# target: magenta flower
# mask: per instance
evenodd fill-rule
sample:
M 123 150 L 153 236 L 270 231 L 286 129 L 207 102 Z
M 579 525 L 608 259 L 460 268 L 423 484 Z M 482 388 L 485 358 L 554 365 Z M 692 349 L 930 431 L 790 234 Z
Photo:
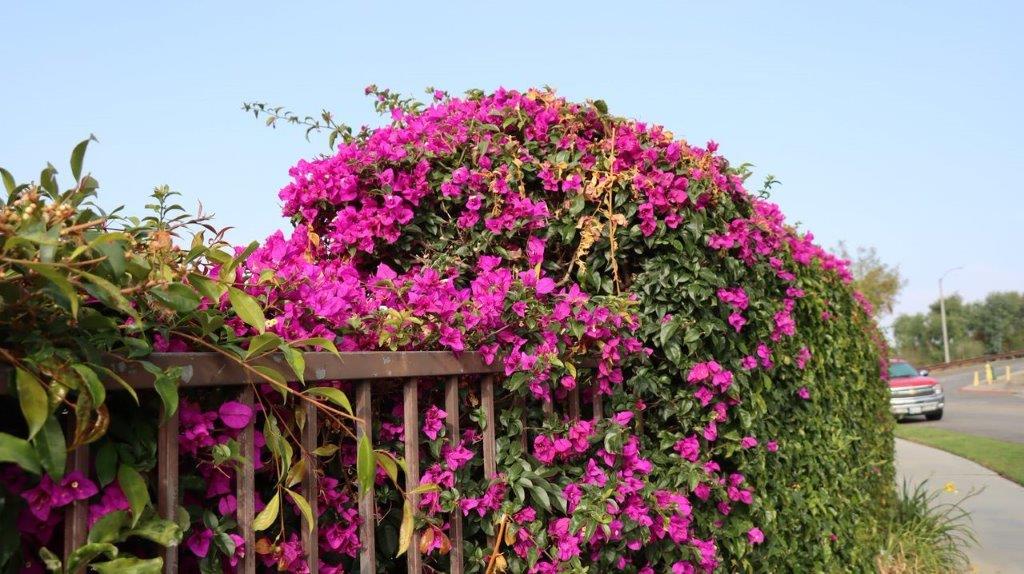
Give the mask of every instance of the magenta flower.
M 90 505 L 88 515 L 90 527 L 101 518 L 112 512 L 129 509 L 129 504 L 119 485 L 115 481 L 104 488 L 103 493 L 98 503 Z
M 758 445 L 758 440 L 754 437 L 750 436 L 746 436 L 741 439 L 741 447 L 745 449 L 749 449 L 754 447 Z
M 698 440 L 694 434 L 677 442 L 674 448 L 679 453 L 682 458 L 691 462 L 696 462 L 699 456 L 700 449 Z
M 436 440 L 440 432 L 444 427 L 444 423 L 447 413 L 435 405 L 431 405 L 424 415 L 424 421 L 422 427 L 423 433 L 432 440 Z
M 245 428 L 252 418 L 253 414 L 252 408 L 237 401 L 229 401 L 222 404 L 218 410 L 218 414 L 222 422 L 229 428 L 238 430 Z
M 756 545 L 760 544 L 764 542 L 764 536 L 762 531 L 759 528 L 755 527 L 750 529 L 747 533 L 748 539 L 751 545 Z
M 79 500 L 86 500 L 98 492 L 97 486 L 79 471 L 73 471 L 65 476 L 58 485 L 48 475 L 44 475 L 36 487 L 22 492 L 21 496 L 27 501 L 30 512 L 41 521 L 46 521 L 53 509 L 62 507 Z
M 812 355 L 808 347 L 805 346 L 800 349 L 795 358 L 795 361 L 799 369 L 803 369 L 805 368 Z
M 806 388 L 808 387 L 801 387 L 797 392 L 798 396 L 802 399 L 807 401 L 810 397 L 810 391 Z
M 728 319 L 729 324 L 733 327 L 736 332 L 740 332 L 743 327 L 747 322 L 747 321 L 740 312 L 733 312 Z
M 202 558 L 208 554 L 210 545 L 215 533 L 209 528 L 205 528 L 193 532 L 186 542 L 186 545 L 195 556 Z

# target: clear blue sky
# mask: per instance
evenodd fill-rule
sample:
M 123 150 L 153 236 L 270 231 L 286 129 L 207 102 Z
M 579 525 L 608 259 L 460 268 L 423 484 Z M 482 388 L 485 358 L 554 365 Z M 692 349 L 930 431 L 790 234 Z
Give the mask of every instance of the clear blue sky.
M 242 100 L 263 100 L 311 114 L 326 106 L 352 126 L 378 122 L 361 90 L 370 82 L 420 96 L 427 85 L 458 92 L 468 88 L 553 86 L 570 99 L 604 98 L 614 113 L 663 124 L 694 143 L 714 138 L 731 161 L 756 163 L 758 179 L 771 172 L 784 182 L 774 195 L 792 221 L 799 221 L 829 247 L 840 241 L 875 246 L 886 261 L 900 265 L 909 281 L 898 310 L 920 311 L 937 296 L 936 278 L 948 267 L 967 266 L 947 280 L 948 287 L 974 300 L 991 290 L 1024 289 L 1024 142 L 1024 75 L 1023 4 L 1019 2 L 740 2 L 548 2 L 384 2 L 360 8 L 340 7 L 343 3 L 174 2 L 164 3 L 5 2 L 0 50 L 0 163 L 21 179 L 33 178 L 47 159 L 62 167 L 73 144 L 94 132 L 99 139 L 86 161 L 101 183 L 103 203 L 139 209 L 153 185 L 168 183 L 192 205 L 200 199 L 222 225 L 234 225 L 233 241 L 259 239 L 283 225 L 276 194 L 296 160 L 326 149 L 321 138 L 308 145 L 296 129 L 269 130 L 239 110 Z

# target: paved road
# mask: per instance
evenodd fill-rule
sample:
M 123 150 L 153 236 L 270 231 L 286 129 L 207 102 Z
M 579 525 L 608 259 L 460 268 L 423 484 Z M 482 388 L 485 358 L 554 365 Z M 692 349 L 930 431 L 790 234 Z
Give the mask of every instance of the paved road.
M 1024 443 L 1024 391 L 1015 393 L 997 393 L 962 391 L 962 387 L 972 385 L 975 370 L 982 371 L 982 386 L 984 383 L 983 365 L 956 370 L 936 373 L 935 378 L 942 384 L 946 397 L 946 403 L 943 420 L 934 422 L 925 421 L 923 417 L 912 417 L 902 424 L 932 426 L 999 439 Z M 1024 358 L 993 363 L 993 368 L 997 376 L 1002 376 L 1006 365 L 1009 365 L 1014 373 L 1024 371 Z
M 1024 574 L 1024 488 L 997 475 L 993 472 L 974 463 L 942 451 L 907 441 L 896 440 L 897 481 L 901 485 L 904 478 L 911 484 L 918 484 L 926 480 L 929 491 L 941 490 L 937 501 L 941 503 L 956 503 L 971 490 L 980 491 L 977 495 L 963 502 L 964 508 L 970 512 L 972 524 L 980 546 L 971 548 L 969 552 L 975 572 L 982 574 Z M 941 489 L 950 481 L 958 492 L 950 494 Z

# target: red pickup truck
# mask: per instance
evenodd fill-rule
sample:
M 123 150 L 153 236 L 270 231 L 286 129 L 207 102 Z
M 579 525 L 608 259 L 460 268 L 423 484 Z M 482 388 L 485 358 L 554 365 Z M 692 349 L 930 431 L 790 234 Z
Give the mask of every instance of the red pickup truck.
M 944 395 L 941 385 L 924 370 L 919 371 L 907 362 L 899 359 L 890 360 L 889 370 L 891 398 L 890 402 L 891 412 L 900 419 L 908 416 L 919 415 L 924 415 L 927 420 L 939 420 L 943 417 L 944 401 Z

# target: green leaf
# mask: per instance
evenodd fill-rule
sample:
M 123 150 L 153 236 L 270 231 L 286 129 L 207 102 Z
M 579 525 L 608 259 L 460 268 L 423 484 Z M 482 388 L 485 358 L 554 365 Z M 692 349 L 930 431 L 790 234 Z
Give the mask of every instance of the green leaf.
M 122 539 L 121 531 L 127 524 L 129 520 L 129 513 L 124 510 L 118 510 L 105 515 L 96 521 L 89 531 L 87 540 L 91 543 L 101 543 L 118 541 Z
M 326 445 L 322 445 L 313 450 L 312 454 L 322 457 L 327 456 L 331 456 L 336 453 L 339 449 L 338 445 L 332 444 L 328 444 Z
M 368 436 L 364 433 L 358 441 L 357 464 L 357 475 L 362 492 L 370 492 L 373 488 L 375 473 L 375 461 L 374 450 Z
M 45 387 L 42 382 L 38 380 L 34 374 L 21 368 L 16 368 L 15 377 L 20 408 L 28 426 L 28 438 L 32 439 L 42 428 L 49 414 L 49 397 Z
M 138 314 L 121 292 L 119 288 L 104 278 L 79 270 L 75 271 L 87 281 L 86 289 L 92 295 L 109 306 L 131 316 L 138 322 L 142 322 Z
M 338 349 L 333 342 L 323 337 L 312 337 L 291 341 L 291 347 L 321 347 L 334 354 L 339 355 Z
M 258 356 L 281 345 L 283 341 L 279 336 L 273 333 L 261 333 L 252 338 L 249 342 L 249 347 L 244 358 L 248 360 L 253 357 Z
M 179 387 L 180 371 L 173 373 L 167 372 L 157 377 L 154 382 L 154 388 L 161 400 L 163 406 L 163 410 L 161 416 L 161 423 L 176 412 L 179 404 Z
M 608 114 L 608 108 L 607 103 L 603 100 L 596 100 L 593 102 L 596 109 L 602 114 Z
M 376 463 L 382 467 L 394 484 L 398 485 L 398 467 L 397 462 L 391 454 L 382 450 L 376 450 L 375 455 Z
M 119 384 L 133 399 L 137 406 L 139 402 L 137 393 L 134 388 L 127 383 L 122 377 L 110 369 L 101 365 L 93 365 L 93 368 L 98 370 L 108 378 L 113 380 Z M 128 339 L 134 341 L 135 339 Z
M 344 392 L 338 389 L 330 387 L 314 387 L 306 390 L 305 394 L 324 398 L 345 410 L 349 415 L 353 414 L 351 405 L 347 397 Z
M 291 347 L 286 344 L 282 344 L 279 348 L 291 368 L 293 372 L 301 383 L 305 384 L 304 378 L 305 362 L 303 353 Z
M 0 433 L 0 462 L 8 462 L 16 464 L 26 471 L 37 475 L 41 473 L 42 469 L 38 456 L 30 443 L 25 440 L 6 433 Z
M 41 263 L 24 263 L 23 265 L 50 281 L 65 298 L 67 302 L 70 312 L 73 318 L 77 318 L 79 303 L 79 298 L 77 292 L 67 278 L 52 266 Z
M 17 186 L 16 182 L 12 174 L 4 168 L 0 168 L 0 177 L 9 196 L 13 193 Z
M 54 480 L 58 480 L 64 476 L 67 457 L 67 449 L 65 437 L 60 425 L 55 416 L 49 416 L 41 430 L 31 441 L 42 467 Z
M 115 277 L 119 278 L 124 274 L 126 267 L 125 254 L 126 246 L 122 243 L 109 239 L 94 242 L 93 248 L 105 257 L 113 272 Z M 101 235 L 98 240 L 103 238 Z
M 266 326 L 266 320 L 263 312 L 256 299 L 239 289 L 234 287 L 229 287 L 228 292 L 231 305 L 237 315 L 247 324 L 256 329 L 260 333 L 264 333 Z
M 277 492 L 263 509 L 255 518 L 253 522 L 253 527 L 254 531 L 258 532 L 266 529 L 272 525 L 278 516 L 280 503 L 279 492 Z
M 413 489 L 407 491 L 407 494 L 421 494 L 431 492 L 439 492 L 440 488 L 438 484 L 434 483 L 424 483 L 419 485 Z
M 312 509 L 308 501 L 301 495 L 295 492 L 290 489 L 286 489 L 286 491 L 297 506 L 305 519 L 309 531 L 312 532 L 314 526 Z
M 93 401 L 94 407 L 102 405 L 105 400 L 105 389 L 97 374 L 90 368 L 83 364 L 73 364 L 72 367 L 79 375 L 83 381 Z
M 221 284 L 206 277 L 191 272 L 188 276 L 189 283 L 201 294 L 209 299 L 214 303 L 219 302 L 221 296 L 224 292 L 224 288 Z
M 99 574 L 161 574 L 163 567 L 163 558 L 144 559 L 132 557 L 120 558 L 106 562 L 92 564 L 91 568 Z
M 262 365 L 253 365 L 252 369 L 271 380 L 272 384 L 276 385 L 282 396 L 286 397 L 288 393 L 287 386 L 287 381 L 280 371 L 274 368 Z M 265 382 L 261 380 L 260 382 Z
M 182 313 L 187 313 L 196 309 L 200 303 L 200 297 L 193 289 L 186 285 L 181 283 L 172 283 L 164 287 L 152 288 L 149 292 L 153 295 L 164 305 L 175 311 Z
M 134 468 L 123 463 L 119 468 L 118 473 L 118 483 L 129 503 L 132 516 L 131 526 L 134 528 L 140 519 L 144 510 L 150 503 L 150 495 L 145 480 L 138 471 Z
M 48 572 L 59 573 L 63 571 L 61 560 L 50 550 L 44 546 L 39 549 L 39 557 Z
M 94 462 L 94 466 L 97 477 L 101 487 L 104 487 L 112 482 L 116 476 L 117 470 L 118 456 L 116 448 L 112 442 L 105 442 L 98 450 Z
M 399 534 L 399 541 L 396 556 L 400 556 L 408 550 L 412 541 L 414 530 L 414 515 L 412 505 L 408 499 L 403 503 L 403 514 Z
M 118 554 L 117 547 L 109 543 L 88 543 L 78 548 L 68 557 L 67 568 L 67 572 L 77 572 L 82 568 L 100 556 L 105 555 L 109 558 L 116 558 Z
M 70 162 L 73 177 L 76 181 L 80 180 L 86 149 L 90 141 L 97 141 L 94 135 L 90 134 L 90 137 L 76 145 L 72 152 Z M 69 568 L 69 571 L 74 571 L 74 569 Z
M 175 522 L 161 518 L 150 510 L 137 525 L 126 533 L 127 536 L 135 536 L 149 540 L 166 547 L 176 546 L 181 541 L 183 534 L 181 527 Z
M 547 492 L 543 488 L 539 487 L 534 487 L 530 492 L 533 497 L 541 507 L 550 512 L 551 509 L 550 498 Z

